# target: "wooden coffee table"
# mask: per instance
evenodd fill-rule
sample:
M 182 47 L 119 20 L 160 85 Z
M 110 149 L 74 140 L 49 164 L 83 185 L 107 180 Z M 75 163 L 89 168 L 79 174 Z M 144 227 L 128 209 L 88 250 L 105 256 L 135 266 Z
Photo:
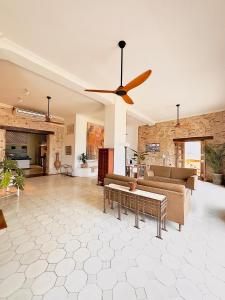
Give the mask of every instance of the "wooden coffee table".
M 121 208 L 125 208 L 125 214 L 127 214 L 127 210 L 132 210 L 135 214 L 135 227 L 139 229 L 139 215 L 143 216 L 142 217 L 141 221 L 145 221 L 145 217 L 146 215 L 157 219 L 157 233 L 156 237 L 162 239 L 161 231 L 162 229 L 166 231 L 166 217 L 167 199 L 165 195 L 158 194 L 138 189 L 134 191 L 130 191 L 128 187 L 123 186 L 115 184 L 104 185 L 104 208 L 103 210 L 106 214 L 106 203 L 107 199 L 110 204 L 112 209 L 114 202 L 118 202 L 118 219 L 121 220 Z

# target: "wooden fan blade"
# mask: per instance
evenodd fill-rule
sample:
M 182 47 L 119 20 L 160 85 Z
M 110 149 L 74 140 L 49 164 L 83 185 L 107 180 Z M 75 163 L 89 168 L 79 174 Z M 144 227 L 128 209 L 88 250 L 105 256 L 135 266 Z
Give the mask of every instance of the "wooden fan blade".
M 152 72 L 151 70 L 147 70 L 147 71 L 143 73 L 128 83 L 123 89 L 124 90 L 127 92 L 132 89 L 138 86 L 144 82 L 151 74 Z
M 130 97 L 126 94 L 127 95 L 123 95 L 122 97 L 124 101 L 128 104 L 134 104 L 134 103 Z
M 115 93 L 115 91 L 111 90 L 103 90 L 89 89 L 85 89 L 85 91 L 90 92 L 106 93 Z

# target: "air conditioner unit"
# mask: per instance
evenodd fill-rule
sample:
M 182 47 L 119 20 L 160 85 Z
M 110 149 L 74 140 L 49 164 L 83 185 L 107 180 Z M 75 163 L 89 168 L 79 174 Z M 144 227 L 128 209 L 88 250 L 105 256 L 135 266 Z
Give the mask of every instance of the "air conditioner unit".
M 14 110 L 14 114 L 19 115 L 21 115 L 29 117 L 34 117 L 44 119 L 46 118 L 46 114 L 39 112 L 28 110 L 20 108 L 16 108 L 15 106 Z

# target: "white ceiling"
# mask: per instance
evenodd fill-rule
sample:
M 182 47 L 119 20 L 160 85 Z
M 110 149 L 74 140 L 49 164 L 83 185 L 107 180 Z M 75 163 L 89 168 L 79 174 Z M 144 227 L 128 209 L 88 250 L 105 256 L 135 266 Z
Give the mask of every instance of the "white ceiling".
M 100 103 L 53 82 L 7 61 L 0 60 L 0 103 L 16 106 L 43 112 L 47 112 L 47 102 L 46 97 L 47 95 L 52 96 L 50 107 L 51 114 L 65 118 L 74 116 L 76 112 L 89 115 L 90 114 L 97 119 L 104 119 L 103 105 Z M 26 95 L 25 89 L 29 90 L 29 95 Z
M 46 1 L 14 0 L 0 0 L 0 30 L 4 36 L 25 48 L 30 50 L 49 61 L 75 75 L 84 81 L 90 83 L 89 88 L 116 88 L 119 84 L 119 69 L 120 51 L 116 45 L 119 40 L 124 39 L 127 43 L 124 53 L 125 57 L 124 79 L 125 83 L 150 67 L 153 71 L 152 76 L 142 85 L 130 93 L 135 102 L 134 109 L 156 121 L 175 118 L 177 102 L 181 104 L 181 116 L 195 115 L 225 109 L 225 0 L 219 0 L 140 0 L 94 0 L 50 0 Z M 70 96 L 66 105 L 76 105 Z M 52 96 L 57 96 L 52 90 Z

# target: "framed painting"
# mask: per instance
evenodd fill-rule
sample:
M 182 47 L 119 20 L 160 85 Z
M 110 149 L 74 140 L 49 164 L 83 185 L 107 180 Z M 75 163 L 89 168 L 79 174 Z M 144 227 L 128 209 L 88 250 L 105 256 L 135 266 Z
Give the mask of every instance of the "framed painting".
M 65 154 L 68 155 L 72 155 L 72 146 L 65 146 Z
M 88 159 L 97 159 L 98 157 L 98 149 L 104 147 L 104 127 L 101 125 L 96 124 L 87 122 L 87 142 L 86 151 Z
M 152 153 L 156 152 L 160 152 L 160 144 L 158 143 L 150 143 L 152 144 L 147 144 L 146 147 L 146 152 L 154 152 Z

